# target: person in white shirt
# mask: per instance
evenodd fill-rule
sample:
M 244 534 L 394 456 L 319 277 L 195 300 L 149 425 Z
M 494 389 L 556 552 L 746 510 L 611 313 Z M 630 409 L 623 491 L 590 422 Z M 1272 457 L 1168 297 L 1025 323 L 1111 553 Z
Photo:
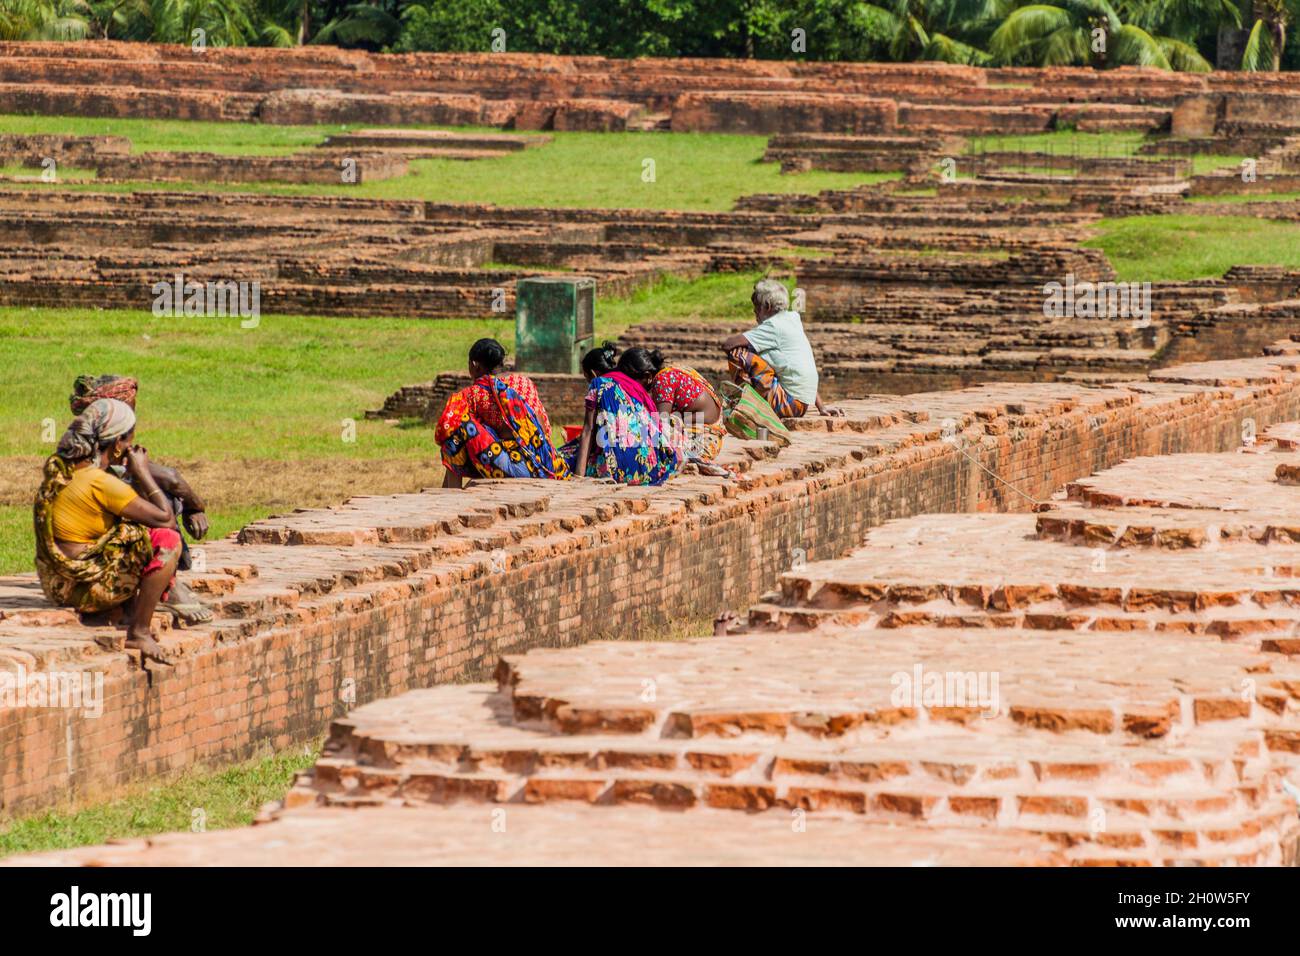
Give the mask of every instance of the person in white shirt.
M 737 384 L 749 384 L 764 397 L 777 414 L 785 419 L 801 417 L 814 405 L 821 415 L 842 416 L 842 410 L 823 405 L 819 393 L 819 380 L 815 360 L 798 313 L 790 310 L 787 290 L 783 284 L 773 279 L 764 279 L 755 284 L 751 299 L 758 324 L 748 331 L 729 336 L 722 346 L 728 357 L 729 373 Z

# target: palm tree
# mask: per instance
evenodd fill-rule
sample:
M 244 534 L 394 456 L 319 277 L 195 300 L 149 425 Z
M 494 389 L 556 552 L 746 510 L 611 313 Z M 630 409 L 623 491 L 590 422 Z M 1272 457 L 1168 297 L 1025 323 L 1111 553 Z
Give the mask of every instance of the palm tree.
M 1241 23 L 1240 11 L 1232 0 L 1116 0 L 1115 7 L 1123 22 L 1137 26 L 1154 35 L 1158 34 L 1193 45 L 1204 39 L 1213 44 L 1221 27 L 1239 28 Z
M 1043 66 L 1085 64 L 1098 68 L 1116 65 L 1152 66 L 1172 70 L 1207 72 L 1213 69 L 1190 42 L 1174 37 L 1153 35 L 1138 25 L 1124 22 L 1108 0 L 1060 0 L 1054 5 L 1032 4 L 1014 9 L 989 38 L 989 52 L 1000 62 Z
M 1296 17 L 1297 0 L 1253 0 L 1253 12 L 1256 19 L 1248 36 L 1242 58 L 1241 69 L 1249 71 L 1279 71 L 1287 37 L 1287 27 Z
M 85 0 L 6 0 L 0 7 L 0 40 L 76 40 L 92 36 L 94 15 Z
M 885 22 L 890 33 L 889 54 L 895 62 L 916 59 L 975 64 L 982 64 L 989 60 L 988 55 L 976 46 L 965 41 L 965 35 L 986 19 L 992 19 L 1005 12 L 1011 0 L 896 0 L 888 7 L 863 3 L 862 8 L 874 12 Z
M 312 43 L 344 45 L 378 50 L 395 42 L 402 29 L 401 21 L 377 3 L 351 3 L 339 14 L 330 19 L 312 39 Z

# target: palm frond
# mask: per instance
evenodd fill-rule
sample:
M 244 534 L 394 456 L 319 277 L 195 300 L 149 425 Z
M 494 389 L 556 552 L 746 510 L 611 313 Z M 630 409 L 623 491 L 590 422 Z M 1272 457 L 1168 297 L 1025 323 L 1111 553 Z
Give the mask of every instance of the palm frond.
M 987 65 L 992 58 L 983 51 L 939 33 L 931 34 L 929 43 L 922 52 L 920 59 L 924 60 L 971 65 Z
M 1150 67 L 1171 70 L 1171 65 L 1155 38 L 1140 28 L 1130 24 L 1121 26 L 1120 30 L 1110 36 L 1107 54 L 1107 61 L 1115 64 Z
M 1274 55 L 1274 44 L 1272 34 L 1263 20 L 1256 20 L 1251 30 L 1244 48 L 1240 67 L 1244 71 L 1271 71 Z
M 1156 40 L 1173 70 L 1180 72 L 1212 72 L 1213 66 L 1199 52 L 1193 45 L 1171 37 L 1159 36 Z
M 343 16 L 330 21 L 312 39 L 312 44 L 345 44 L 369 43 L 382 46 L 393 41 L 401 31 L 401 23 L 382 9 L 368 4 L 353 4 L 345 9 Z

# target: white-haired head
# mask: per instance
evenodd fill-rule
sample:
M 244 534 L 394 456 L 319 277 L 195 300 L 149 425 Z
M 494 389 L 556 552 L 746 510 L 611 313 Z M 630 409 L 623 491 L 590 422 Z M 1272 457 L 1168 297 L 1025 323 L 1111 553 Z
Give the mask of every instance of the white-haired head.
M 765 278 L 755 284 L 751 298 L 756 317 L 761 321 L 774 314 L 787 310 L 789 306 L 789 296 L 786 287 L 780 281 Z

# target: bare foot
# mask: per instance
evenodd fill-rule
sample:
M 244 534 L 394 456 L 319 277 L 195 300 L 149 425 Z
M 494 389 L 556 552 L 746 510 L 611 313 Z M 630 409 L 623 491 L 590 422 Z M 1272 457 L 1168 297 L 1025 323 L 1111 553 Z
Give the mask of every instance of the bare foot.
M 719 614 L 714 621 L 714 636 L 725 636 L 728 632 L 729 627 L 737 620 L 737 616 L 735 612 L 728 610 Z
M 148 631 L 142 632 L 130 628 L 125 644 L 127 648 L 140 650 L 143 658 L 167 665 L 171 663 L 167 653 Z

